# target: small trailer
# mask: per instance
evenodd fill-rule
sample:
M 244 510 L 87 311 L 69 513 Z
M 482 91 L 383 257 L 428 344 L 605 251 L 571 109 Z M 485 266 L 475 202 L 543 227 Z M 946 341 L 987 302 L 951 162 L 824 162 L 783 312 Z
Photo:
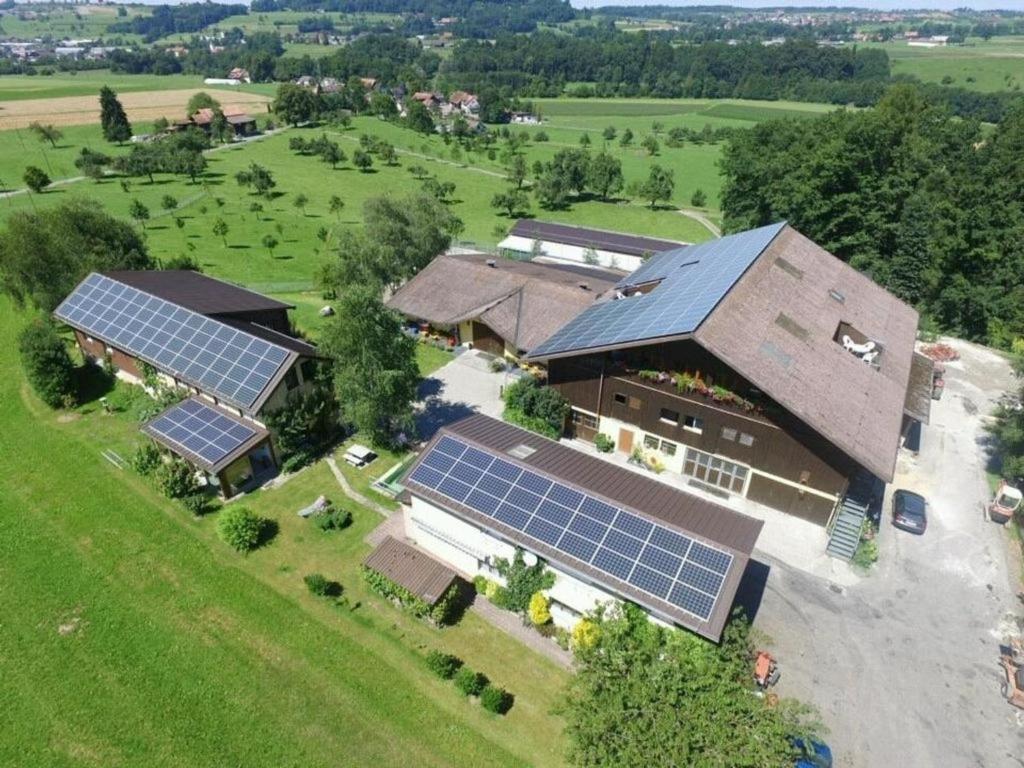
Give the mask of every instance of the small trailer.
M 990 520 L 1000 524 L 1006 524 L 1020 508 L 1022 501 L 1022 491 L 1002 480 L 997 489 L 993 499 L 987 508 L 987 513 Z

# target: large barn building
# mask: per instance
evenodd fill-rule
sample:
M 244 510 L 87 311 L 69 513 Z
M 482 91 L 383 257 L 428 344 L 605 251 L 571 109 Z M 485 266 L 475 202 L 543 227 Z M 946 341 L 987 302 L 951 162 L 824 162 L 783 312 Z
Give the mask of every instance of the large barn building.
M 547 363 L 550 384 L 570 399 L 575 436 L 592 441 L 599 432 L 613 440 L 618 451 L 661 463 L 668 472 L 683 474 L 690 484 L 719 495 L 738 495 L 824 526 L 831 522 L 853 478 L 867 473 L 887 482 L 892 481 L 898 448 L 912 422 L 928 422 L 932 363 L 914 351 L 918 319 L 917 312 L 783 222 L 662 254 L 620 281 L 615 291 L 574 318 L 531 352 L 530 359 Z
M 285 406 L 291 393 L 313 386 L 321 357 L 315 346 L 291 334 L 288 313 L 291 306 L 223 281 L 188 270 L 122 271 L 88 275 L 54 312 L 56 317 L 74 329 L 76 341 L 86 359 L 111 365 L 121 379 L 144 385 L 152 374 L 163 385 L 187 392 L 189 398 L 172 406 L 144 425 L 143 431 L 163 447 L 189 462 L 227 497 L 275 468 L 279 460 L 264 415 Z

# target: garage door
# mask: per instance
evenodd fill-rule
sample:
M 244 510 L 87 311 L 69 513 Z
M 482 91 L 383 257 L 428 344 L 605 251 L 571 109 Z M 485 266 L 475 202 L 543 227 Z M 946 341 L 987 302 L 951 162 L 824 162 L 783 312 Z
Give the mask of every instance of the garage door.
M 504 355 L 504 340 L 487 325 L 474 321 L 472 328 L 474 348 L 493 355 L 500 357 Z

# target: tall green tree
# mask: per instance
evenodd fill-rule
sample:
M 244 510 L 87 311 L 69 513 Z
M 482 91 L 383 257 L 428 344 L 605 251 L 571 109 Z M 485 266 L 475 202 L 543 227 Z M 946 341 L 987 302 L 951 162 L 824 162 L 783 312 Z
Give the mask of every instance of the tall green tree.
M 639 194 L 643 199 L 648 200 L 652 209 L 656 206 L 659 201 L 668 201 L 672 196 L 675 184 L 673 171 L 655 164 L 650 169 L 647 179 L 643 181 L 638 190 Z
M 272 108 L 276 115 L 286 122 L 296 126 L 301 123 L 314 121 L 319 116 L 322 106 L 320 98 L 307 88 L 291 83 L 282 83 L 278 88 Z
M 100 116 L 102 132 L 106 140 L 120 144 L 131 138 L 132 130 L 126 114 L 115 92 L 107 86 L 103 86 L 99 94 L 101 112 Z
M 36 134 L 40 141 L 49 142 L 54 149 L 57 147 L 57 143 L 63 138 L 63 133 L 52 124 L 43 125 L 38 122 L 33 122 L 28 126 L 29 130 Z
M 352 425 L 377 446 L 392 444 L 397 430 L 411 432 L 413 425 L 413 404 L 419 377 L 415 354 L 416 341 L 402 332 L 402 318 L 383 305 L 379 291 L 373 286 L 352 286 L 343 291 L 336 302 L 336 316 L 325 325 L 320 346 L 333 362 L 333 386 L 342 421 Z
M 27 380 L 38 396 L 48 405 L 54 408 L 74 402 L 76 391 L 75 368 L 64 342 L 59 336 L 53 323 L 47 319 L 34 321 L 21 330 L 18 336 L 18 349 Z
M 797 756 L 791 740 L 794 736 L 811 737 L 821 728 L 812 710 L 789 699 L 772 708 L 753 693 L 750 677 L 752 649 L 747 622 L 733 619 L 717 647 L 689 633 L 670 630 L 652 624 L 642 609 L 627 603 L 621 608 L 597 615 L 596 643 L 576 648 L 576 674 L 571 678 L 564 710 L 570 742 L 569 761 L 575 768 L 605 768 L 609 766 L 686 766 L 692 768 L 792 768 Z
M 0 287 L 19 304 L 30 304 L 46 312 L 52 311 L 80 280 L 92 271 L 136 269 L 153 269 L 157 266 L 136 229 L 127 223 L 111 217 L 96 203 L 73 199 L 54 206 L 38 210 L 13 212 L 7 219 L 5 228 L 0 231 Z
M 23 180 L 28 188 L 35 193 L 41 193 L 51 182 L 49 176 L 41 169 L 35 166 L 27 166 L 23 175 Z
M 420 102 L 411 100 L 407 103 L 405 121 L 407 126 L 411 129 L 418 132 L 426 134 L 432 134 L 435 130 L 435 123 L 428 109 Z
M 620 191 L 624 184 L 621 164 L 620 160 L 605 152 L 601 152 L 593 157 L 588 166 L 587 173 L 587 184 L 603 200 L 608 200 L 610 196 Z

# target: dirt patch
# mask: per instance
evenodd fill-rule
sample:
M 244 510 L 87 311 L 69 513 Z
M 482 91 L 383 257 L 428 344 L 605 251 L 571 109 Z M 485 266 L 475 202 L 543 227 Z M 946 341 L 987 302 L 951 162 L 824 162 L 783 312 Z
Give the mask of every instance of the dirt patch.
M 67 636 L 78 632 L 84 629 L 87 624 L 80 615 L 82 610 L 82 606 L 77 606 L 60 619 L 57 628 L 57 633 L 62 636 Z
M 172 120 L 184 117 L 185 108 L 189 99 L 200 90 L 204 90 L 220 102 L 225 109 L 236 107 L 248 111 L 254 117 L 265 114 L 271 97 L 260 94 L 214 89 L 181 89 L 179 90 L 131 92 L 118 95 L 130 121 L 141 124 L 165 117 Z M 58 125 L 80 125 L 95 124 L 99 122 L 99 95 L 71 97 L 21 100 L 5 102 L 0 106 L 0 130 L 26 127 L 33 122 L 43 122 Z M 138 125 L 138 132 L 145 132 L 148 126 Z
M 81 418 L 81 414 L 76 412 L 63 412 L 57 416 L 57 422 L 62 424 L 67 423 L 75 422 Z

